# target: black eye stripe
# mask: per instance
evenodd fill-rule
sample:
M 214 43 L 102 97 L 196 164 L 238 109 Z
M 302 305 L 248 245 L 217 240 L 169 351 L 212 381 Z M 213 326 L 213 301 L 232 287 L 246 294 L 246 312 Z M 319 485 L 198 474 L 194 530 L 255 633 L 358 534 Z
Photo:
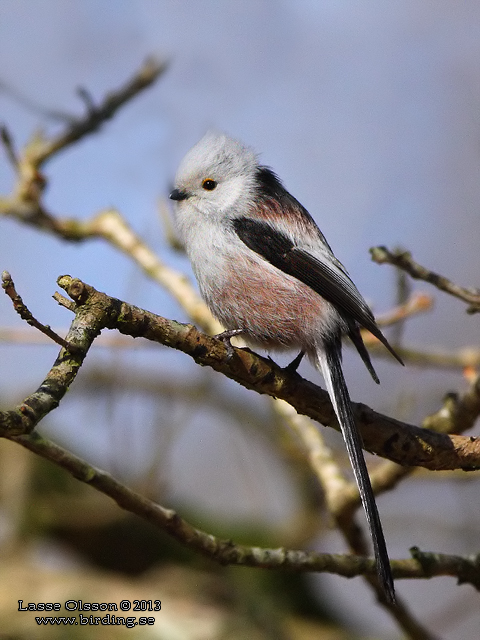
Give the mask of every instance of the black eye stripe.
M 205 179 L 202 183 L 202 184 L 203 189 L 210 191 L 211 191 L 215 189 L 217 185 L 217 183 L 215 180 L 211 179 Z

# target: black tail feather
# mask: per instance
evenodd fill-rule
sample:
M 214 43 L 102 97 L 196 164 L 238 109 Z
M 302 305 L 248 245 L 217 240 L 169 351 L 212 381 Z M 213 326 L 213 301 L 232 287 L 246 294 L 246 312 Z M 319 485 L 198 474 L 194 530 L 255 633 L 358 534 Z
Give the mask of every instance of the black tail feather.
M 341 367 L 341 344 L 339 339 L 326 344 L 322 351 L 317 353 L 318 363 L 339 422 L 358 487 L 371 535 L 376 560 L 378 577 L 388 603 L 395 603 L 395 590 L 385 541 L 381 523 L 362 450 L 363 444 L 353 415 L 350 398 Z
M 387 348 L 387 349 L 399 363 L 403 366 L 405 366 L 403 361 L 393 348 L 389 343 L 377 325 L 376 325 L 374 321 L 372 323 L 364 326 Z
M 379 379 L 373 366 L 368 352 L 366 348 L 358 326 L 356 325 L 351 328 L 348 334 L 352 342 L 356 348 L 359 354 L 372 377 L 374 381 L 378 384 L 380 383 Z

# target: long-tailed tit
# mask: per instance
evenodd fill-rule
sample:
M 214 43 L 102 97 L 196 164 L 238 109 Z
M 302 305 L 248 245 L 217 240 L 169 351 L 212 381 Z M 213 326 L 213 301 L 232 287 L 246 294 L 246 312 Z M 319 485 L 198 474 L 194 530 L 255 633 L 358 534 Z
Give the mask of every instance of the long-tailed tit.
M 360 333 L 360 327 L 366 328 L 384 344 L 397 360 L 401 361 L 379 329 L 371 311 L 307 210 L 289 193 L 271 170 L 261 165 L 253 151 L 223 134 L 208 133 L 187 154 L 180 165 L 170 197 L 176 202 L 176 217 L 179 231 L 192 265 L 202 295 L 210 309 L 227 330 L 221 337 L 227 338 L 240 333 L 250 344 L 268 349 L 295 349 L 307 354 L 313 365 L 321 371 L 344 438 L 371 533 L 380 583 L 388 602 L 395 602 L 394 585 L 382 528 L 362 450 L 362 441 L 354 419 L 349 395 L 341 367 L 341 337 L 349 336 L 374 380 L 378 380 Z

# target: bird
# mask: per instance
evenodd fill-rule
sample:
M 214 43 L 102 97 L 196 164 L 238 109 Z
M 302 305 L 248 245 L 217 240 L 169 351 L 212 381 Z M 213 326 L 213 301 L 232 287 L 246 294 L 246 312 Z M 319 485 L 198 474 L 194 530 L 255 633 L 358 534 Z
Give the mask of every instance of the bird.
M 342 369 L 342 337 L 349 336 L 375 383 L 379 381 L 360 332 L 361 326 L 371 332 L 399 362 L 404 364 L 378 327 L 372 312 L 342 264 L 337 258 L 311 215 L 288 191 L 272 169 L 262 164 L 253 149 L 222 132 L 208 131 L 200 141 L 188 151 L 178 167 L 170 197 L 174 202 L 175 217 L 178 233 L 187 253 L 202 296 L 212 313 L 226 329 L 218 337 L 225 341 L 229 355 L 234 352 L 229 339 L 238 334 L 251 346 L 269 351 L 300 351 L 293 364 L 297 366 L 304 353 L 322 375 L 344 439 L 372 539 L 379 585 L 388 603 L 395 604 L 395 588 L 382 526 L 363 453 L 362 439 L 355 420 L 347 386 Z

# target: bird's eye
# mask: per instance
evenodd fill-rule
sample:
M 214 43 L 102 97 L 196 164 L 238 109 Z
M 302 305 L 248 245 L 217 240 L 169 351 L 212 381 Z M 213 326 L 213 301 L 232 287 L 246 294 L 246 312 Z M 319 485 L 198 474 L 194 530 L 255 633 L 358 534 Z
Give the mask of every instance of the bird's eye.
M 208 190 L 206 191 L 211 191 L 215 189 L 217 185 L 216 181 L 212 179 L 207 179 L 203 180 L 202 185 L 203 189 Z

